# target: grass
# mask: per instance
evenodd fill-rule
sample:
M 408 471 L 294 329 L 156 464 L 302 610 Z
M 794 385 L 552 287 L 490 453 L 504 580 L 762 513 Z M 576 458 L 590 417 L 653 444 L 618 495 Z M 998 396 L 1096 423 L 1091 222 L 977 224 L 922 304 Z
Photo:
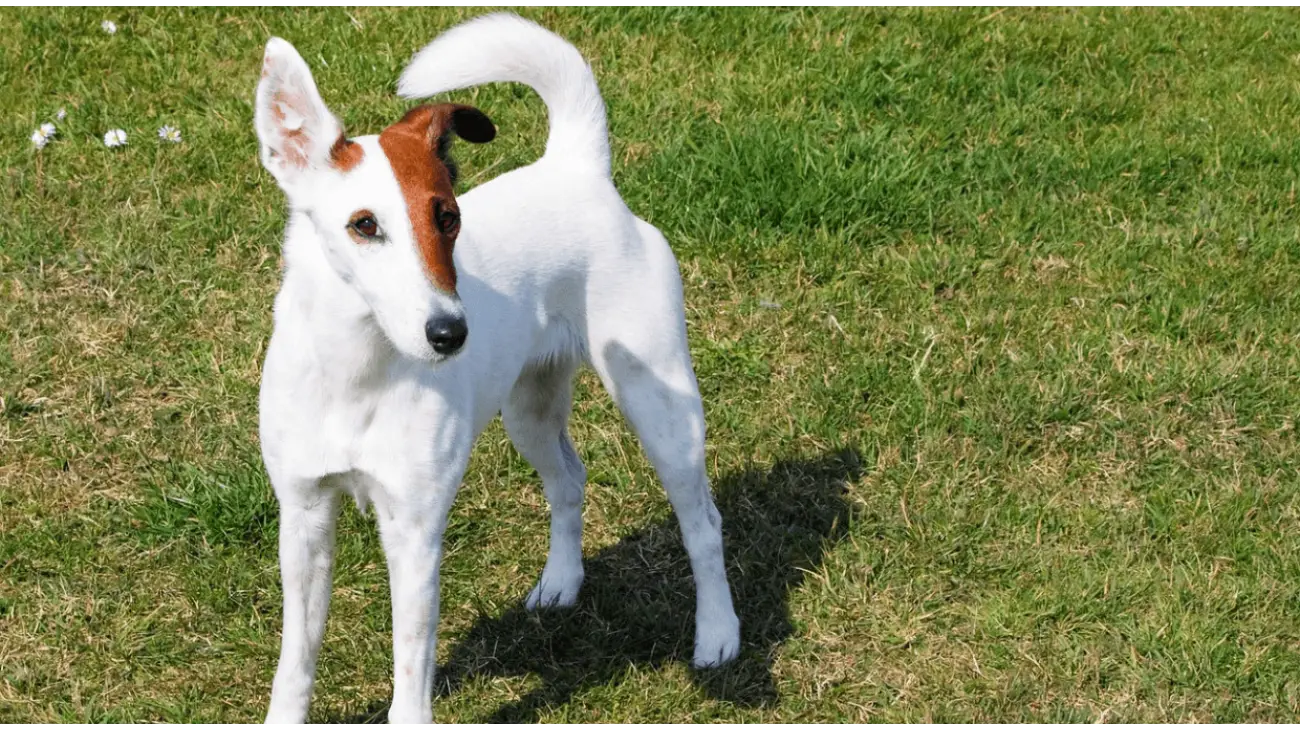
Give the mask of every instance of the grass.
M 534 618 L 518 607 L 545 559 L 546 508 L 535 476 L 494 424 L 481 440 L 451 521 L 444 573 L 438 721 L 1074 721 L 1295 721 L 1300 707 L 1300 454 L 1293 421 L 1300 410 L 1300 212 L 1295 201 L 1300 145 L 1300 24 L 1294 11 L 763 10 L 525 11 L 574 41 L 592 61 L 609 105 L 617 183 L 632 208 L 665 231 L 682 262 L 692 347 L 707 406 L 710 472 L 726 524 L 729 567 L 744 627 L 742 660 L 721 672 L 692 674 L 689 571 L 667 502 L 617 413 L 590 377 L 581 379 L 573 436 L 588 467 L 588 579 L 578 610 Z M 274 503 L 259 460 L 255 398 L 278 273 L 283 198 L 257 161 L 250 102 L 266 37 L 287 36 L 311 63 L 325 98 L 353 132 L 373 133 L 401 114 L 393 83 L 409 54 L 471 10 L 6 10 L 0 81 L 0 481 L 0 721 L 257 721 L 265 710 L 280 634 Z M 319 720 L 380 718 L 390 690 L 388 585 L 372 523 L 348 509 L 341 527 L 334 599 L 312 715 Z M 545 138 L 545 111 L 526 89 L 498 85 L 455 95 L 487 109 L 502 131 L 493 145 L 458 148 L 467 187 L 535 158 Z M 26 137 L 61 106 L 69 110 L 56 141 L 37 154 Z M 98 139 L 113 126 L 128 130 L 129 146 L 108 151 Z M 181 127 L 185 143 L 166 147 L 153 134 L 163 122 Z

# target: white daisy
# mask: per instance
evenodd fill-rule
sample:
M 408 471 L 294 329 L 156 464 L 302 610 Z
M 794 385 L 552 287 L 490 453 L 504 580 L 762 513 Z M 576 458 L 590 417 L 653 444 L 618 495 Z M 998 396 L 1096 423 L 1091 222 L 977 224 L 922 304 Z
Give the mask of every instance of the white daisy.
M 41 129 L 37 129 L 32 134 L 30 138 L 34 146 L 38 150 L 43 149 L 48 144 L 49 138 Z
M 108 34 L 115 34 L 117 30 L 117 26 L 113 21 L 109 20 L 105 20 L 101 23 L 101 27 L 104 32 Z
M 158 129 L 158 135 L 160 139 L 173 143 L 180 143 L 182 139 L 180 130 L 170 125 L 165 125 Z
M 46 122 L 40 125 L 39 130 L 45 137 L 54 137 L 57 133 L 57 129 L 53 123 Z
M 109 147 L 116 147 L 125 145 L 127 142 L 127 136 L 124 130 L 118 129 L 114 129 L 107 132 L 104 136 L 104 144 Z
M 56 114 L 56 120 L 61 121 L 65 119 L 67 115 L 66 108 L 60 108 Z

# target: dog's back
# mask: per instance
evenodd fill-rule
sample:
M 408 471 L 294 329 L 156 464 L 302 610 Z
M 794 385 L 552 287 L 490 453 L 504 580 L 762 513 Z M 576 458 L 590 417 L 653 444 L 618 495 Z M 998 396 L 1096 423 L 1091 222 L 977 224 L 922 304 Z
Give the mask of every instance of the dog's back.
M 542 578 L 527 600 L 527 606 L 572 605 L 581 582 L 580 507 L 585 472 L 566 433 L 573 374 L 580 360 L 590 363 L 638 435 L 677 512 L 697 584 L 695 667 L 717 666 L 737 656 L 740 636 L 723 565 L 719 515 L 711 500 L 704 469 L 704 414 L 687 344 L 682 289 L 676 261 L 662 233 L 630 212 L 612 184 L 605 110 L 593 74 L 578 50 L 555 34 L 516 16 L 497 13 L 451 29 L 418 53 L 401 78 L 399 93 L 421 97 L 487 82 L 514 81 L 532 86 L 547 104 L 551 128 L 544 156 L 533 164 L 500 177 L 460 197 L 466 230 L 475 234 L 457 249 L 457 265 L 484 285 L 462 291 L 470 317 L 478 306 L 470 292 L 512 291 L 536 319 L 537 342 L 517 344 L 528 351 L 528 359 L 501 411 L 510 440 L 540 473 L 552 512 L 552 547 Z
M 571 352 L 588 361 L 589 311 L 640 309 L 620 300 L 635 291 L 655 329 L 674 339 L 683 338 L 680 281 L 675 258 L 662 233 L 630 211 L 612 183 L 605 106 L 590 67 L 574 46 L 548 30 L 512 14 L 498 13 L 471 20 L 444 33 L 415 55 L 398 82 L 400 95 L 421 97 L 490 82 L 519 82 L 534 88 L 547 106 L 550 128 L 544 155 L 531 165 L 508 172 L 458 197 L 465 227 L 474 237 L 455 250 L 457 269 L 466 277 L 480 278 L 490 287 L 533 292 L 546 328 L 530 359 L 546 361 Z

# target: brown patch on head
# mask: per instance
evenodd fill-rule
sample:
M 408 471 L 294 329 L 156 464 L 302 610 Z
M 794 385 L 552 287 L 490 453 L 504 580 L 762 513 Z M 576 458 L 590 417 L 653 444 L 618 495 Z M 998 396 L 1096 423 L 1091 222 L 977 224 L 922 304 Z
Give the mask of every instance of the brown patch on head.
M 342 172 L 349 172 L 362 162 L 364 151 L 360 144 L 347 139 L 344 133 L 340 132 L 339 136 L 330 148 L 329 157 L 331 165 Z
M 434 284 L 448 293 L 456 293 L 456 275 L 452 255 L 454 243 L 459 230 L 459 212 L 453 193 L 454 167 L 446 155 L 451 133 L 456 132 L 471 142 L 487 142 L 495 136 L 495 129 L 485 115 L 471 107 L 449 104 L 419 106 L 412 109 L 397 123 L 384 130 L 379 136 L 379 144 L 388 158 L 403 194 L 418 249 L 427 272 Z

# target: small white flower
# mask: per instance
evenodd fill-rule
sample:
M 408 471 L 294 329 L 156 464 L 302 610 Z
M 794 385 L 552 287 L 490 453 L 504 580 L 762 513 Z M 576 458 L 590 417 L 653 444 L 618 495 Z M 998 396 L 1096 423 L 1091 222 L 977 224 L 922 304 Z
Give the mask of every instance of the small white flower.
M 49 138 L 41 129 L 37 129 L 32 134 L 30 138 L 34 146 L 38 150 L 43 149 L 48 144 Z
M 104 144 L 111 148 L 125 145 L 127 142 L 127 136 L 124 130 L 119 129 L 115 129 L 107 132 L 104 136 Z
M 57 129 L 53 123 L 46 122 L 40 125 L 39 130 L 45 137 L 54 137 L 57 133 Z
M 56 120 L 61 121 L 65 119 L 67 115 L 66 108 L 60 108 L 56 114 Z
M 109 20 L 105 20 L 101 23 L 101 27 L 104 32 L 108 34 L 115 34 L 117 30 L 117 26 L 113 21 Z
M 170 125 L 165 125 L 158 129 L 158 135 L 161 140 L 173 143 L 180 143 L 182 139 L 180 130 Z

